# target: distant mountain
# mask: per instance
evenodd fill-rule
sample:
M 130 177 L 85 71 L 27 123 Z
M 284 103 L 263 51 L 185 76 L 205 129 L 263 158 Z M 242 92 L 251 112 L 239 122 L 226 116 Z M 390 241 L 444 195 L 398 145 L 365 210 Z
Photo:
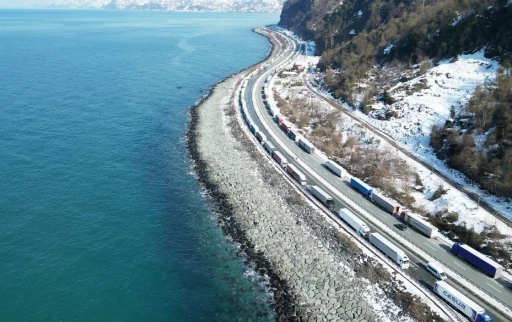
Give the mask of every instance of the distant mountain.
M 281 11 L 284 0 L 61 0 L 50 3 L 50 7 L 71 8 L 112 9 L 119 10 L 152 10 L 175 11 L 213 11 L 236 12 L 279 12 Z

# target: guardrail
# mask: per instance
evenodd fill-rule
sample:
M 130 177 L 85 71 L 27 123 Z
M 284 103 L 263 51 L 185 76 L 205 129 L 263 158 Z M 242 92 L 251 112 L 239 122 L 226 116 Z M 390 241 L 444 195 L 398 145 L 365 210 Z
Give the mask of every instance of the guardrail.
M 429 261 L 434 260 L 431 256 L 425 252 L 425 250 L 406 237 L 399 235 L 394 232 L 387 229 L 388 225 L 383 222 L 374 215 L 369 212 L 362 206 L 354 200 L 336 189 L 308 167 L 305 163 L 300 160 L 296 162 L 313 177 L 319 181 L 342 200 L 347 204 L 355 205 L 360 208 L 351 207 L 351 208 L 362 215 L 366 218 L 372 221 L 374 225 L 387 232 L 387 234 L 400 244 L 402 244 L 413 253 L 424 260 Z M 489 293 L 450 268 L 446 267 L 451 276 L 455 276 L 455 280 L 462 286 L 471 291 L 482 300 L 497 310 L 510 317 L 512 317 L 512 313 L 509 306 L 490 294 Z M 257 107 L 254 90 L 252 96 L 253 104 L 255 107 L 255 111 L 258 117 L 269 133 L 273 133 L 273 132 L 261 115 L 261 112 Z M 473 287 L 480 291 L 499 304 L 497 305 L 488 299 L 490 298 L 482 298 L 478 293 L 470 289 Z M 295 155 L 287 147 L 282 145 L 282 147 L 288 155 Z M 270 70 L 266 72 L 262 73 L 261 77 L 268 73 L 270 74 Z M 403 238 L 408 241 L 409 245 L 403 242 Z M 464 281 L 471 284 L 470 286 L 464 285 Z M 504 311 L 499 305 L 509 309 Z M 276 68 L 287 62 L 285 61 L 276 67 Z M 448 266 L 441 261 L 440 261 L 444 266 Z M 280 141 L 274 137 L 278 143 Z

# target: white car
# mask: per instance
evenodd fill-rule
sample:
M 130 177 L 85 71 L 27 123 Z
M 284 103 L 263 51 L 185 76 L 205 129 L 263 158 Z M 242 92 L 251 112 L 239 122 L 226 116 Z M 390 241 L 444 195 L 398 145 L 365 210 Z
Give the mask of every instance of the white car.
M 441 280 L 445 280 L 447 277 L 446 273 L 444 271 L 437 263 L 433 262 L 429 262 L 428 264 L 427 262 L 426 268 L 429 272 L 437 278 Z

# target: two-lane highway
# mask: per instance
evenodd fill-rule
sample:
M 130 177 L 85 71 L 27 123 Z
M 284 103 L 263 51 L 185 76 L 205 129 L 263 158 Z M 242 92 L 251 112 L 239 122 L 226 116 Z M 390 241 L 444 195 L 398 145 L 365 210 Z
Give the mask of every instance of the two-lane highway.
M 243 95 L 248 108 L 248 112 L 255 123 L 267 136 L 267 140 L 274 145 L 277 149 L 285 154 L 288 161 L 298 167 L 306 176 L 309 184 L 314 184 L 322 187 L 327 191 L 331 190 L 312 176 L 295 160 L 296 156 L 311 169 L 324 181 L 365 209 L 402 238 L 409 240 L 431 256 L 444 264 L 506 304 L 512 307 L 512 293 L 495 280 L 488 277 L 476 270 L 465 262 L 460 260 L 449 252 L 449 246 L 439 241 L 427 238 L 412 229 L 401 231 L 393 227 L 401 221 L 384 211 L 355 191 L 347 181 L 348 178 L 341 179 L 333 174 L 323 166 L 324 160 L 316 154 L 306 153 L 281 130 L 266 111 L 261 94 L 262 87 L 267 86 L 264 81 L 273 71 L 278 64 L 285 60 L 287 55 L 281 55 L 267 71 L 250 79 Z M 417 269 L 414 275 L 421 280 L 427 280 L 431 285 L 434 281 L 425 270 Z M 340 199 L 336 198 L 336 208 L 346 207 Z M 371 229 L 387 235 L 389 234 L 371 224 Z M 494 317 L 500 317 L 497 311 L 489 310 Z M 407 252 L 411 259 L 418 258 L 411 253 Z M 417 259 L 418 265 L 423 265 L 422 261 Z M 266 127 L 271 129 L 272 133 L 268 133 Z M 290 49 L 287 53 L 291 53 L 294 49 Z M 282 145 L 286 145 L 286 149 L 282 149 Z M 488 309 L 489 305 L 482 305 Z M 253 96 L 256 100 L 253 105 Z M 267 94 L 272 93 L 268 89 Z M 285 153 L 287 149 L 291 153 Z M 260 112 L 256 113 L 255 108 Z M 476 301 L 480 302 L 473 296 Z M 503 321 L 507 321 L 506 317 Z

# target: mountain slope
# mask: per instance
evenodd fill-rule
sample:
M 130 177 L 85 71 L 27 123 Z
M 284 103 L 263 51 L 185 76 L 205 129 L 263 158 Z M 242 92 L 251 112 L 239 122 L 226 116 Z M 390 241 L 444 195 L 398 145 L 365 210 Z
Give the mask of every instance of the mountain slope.
M 63 0 L 52 3 L 51 6 L 57 7 L 78 8 L 112 9 L 119 10 L 154 10 L 177 11 L 226 11 L 249 12 L 280 12 L 284 0 Z

